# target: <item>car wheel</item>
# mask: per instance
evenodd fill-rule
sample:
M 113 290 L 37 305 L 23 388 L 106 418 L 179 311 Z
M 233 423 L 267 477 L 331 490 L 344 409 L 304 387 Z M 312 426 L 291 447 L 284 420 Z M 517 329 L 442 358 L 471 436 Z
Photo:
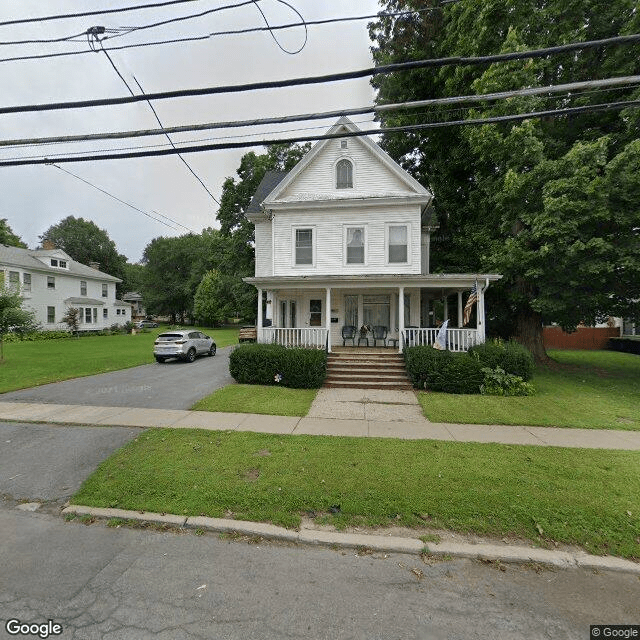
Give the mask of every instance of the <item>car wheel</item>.
M 158 363 L 163 363 L 165 362 L 165 358 L 164 357 L 156 356 L 155 358 Z
M 196 351 L 194 348 L 190 348 L 187 353 L 186 358 L 187 361 L 191 363 L 195 361 L 196 357 Z
M 211 356 L 215 356 L 216 352 L 216 344 L 214 343 L 213 342 L 208 352 L 208 355 Z

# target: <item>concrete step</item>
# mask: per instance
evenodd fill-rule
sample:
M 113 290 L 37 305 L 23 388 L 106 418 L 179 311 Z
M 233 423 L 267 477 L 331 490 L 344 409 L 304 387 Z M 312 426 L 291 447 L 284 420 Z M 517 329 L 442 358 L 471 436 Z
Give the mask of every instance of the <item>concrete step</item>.
M 376 389 L 399 390 L 413 390 L 410 384 L 405 384 L 394 382 L 360 382 L 346 381 L 348 382 L 329 381 L 324 384 L 324 388 L 342 388 L 365 389 Z
M 408 378 L 404 375 L 397 375 L 381 373 L 375 374 L 377 373 L 360 375 L 338 374 L 330 371 L 326 378 L 327 381 L 352 381 L 356 382 L 363 381 L 383 381 L 408 383 Z

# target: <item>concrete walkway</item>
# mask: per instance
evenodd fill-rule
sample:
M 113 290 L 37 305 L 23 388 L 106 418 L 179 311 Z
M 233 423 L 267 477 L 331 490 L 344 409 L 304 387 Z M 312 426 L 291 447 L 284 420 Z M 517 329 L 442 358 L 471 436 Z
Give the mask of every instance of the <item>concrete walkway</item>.
M 413 392 L 405 392 L 406 396 L 391 391 L 395 403 L 389 404 L 382 391 L 362 390 L 332 390 L 334 394 L 328 395 L 321 390 L 307 418 L 232 413 L 53 404 L 36 404 L 13 402 L 0 402 L 0 420 L 75 425 L 106 425 L 110 426 L 192 428 L 262 432 L 267 433 L 439 440 L 448 441 L 624 450 L 640 450 L 640 432 L 614 430 L 570 429 L 566 428 L 432 423 L 422 417 Z

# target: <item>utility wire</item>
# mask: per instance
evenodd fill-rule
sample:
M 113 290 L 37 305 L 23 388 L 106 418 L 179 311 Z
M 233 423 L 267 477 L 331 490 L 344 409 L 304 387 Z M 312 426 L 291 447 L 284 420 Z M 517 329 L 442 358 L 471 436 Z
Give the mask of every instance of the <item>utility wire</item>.
M 165 136 L 174 150 L 176 150 L 178 157 L 189 171 L 192 174 L 214 202 L 221 206 L 220 201 L 215 197 L 202 180 L 196 173 L 190 165 L 184 158 L 168 134 L 165 134 Z M 160 127 L 163 128 L 163 125 L 155 109 L 150 101 L 147 102 Z M 134 75 L 134 80 L 143 94 L 144 94 L 144 90 Z
M 308 27 L 302 15 L 290 4 L 284 0 L 276 0 L 280 3 L 288 7 L 298 15 L 301 21 L 299 26 L 304 26 L 305 32 L 304 42 L 302 44 L 297 50 L 293 51 L 284 48 L 276 37 L 270 24 L 258 2 L 260 0 L 252 0 L 261 15 L 271 36 L 278 47 L 285 53 L 290 55 L 294 55 L 302 51 L 306 45 L 308 40 Z
M 110 51 L 115 51 L 134 48 L 203 41 L 220 36 L 238 35 L 251 33 L 289 29 L 301 26 L 299 22 L 278 25 L 212 32 L 201 36 L 195 36 L 156 41 L 137 43 L 113 47 L 105 47 Z M 426 8 L 396 12 L 382 12 L 375 14 L 322 19 L 311 21 L 304 21 L 306 26 L 324 25 L 334 23 L 356 21 L 389 17 L 397 17 L 434 11 L 438 7 L 428 7 Z M 6 58 L 0 58 L 0 62 L 22 61 L 90 54 L 89 50 L 64 52 L 21 56 Z M 105 37 L 105 41 L 121 35 L 127 35 L 120 29 L 106 29 L 106 33 L 116 33 L 117 35 Z M 456 2 L 460 0 L 450 0 Z
M 30 18 L 5 21 L 0 22 L 0 27 L 19 24 L 36 23 L 48 21 L 100 15 L 104 15 L 162 7 L 179 4 L 196 2 L 198 0 L 169 0 L 150 4 L 131 6 L 112 9 L 97 10 L 95 11 L 53 15 Z
M 100 187 L 64 168 L 59 166 L 55 163 L 51 163 L 52 166 L 70 175 L 84 183 L 101 192 L 111 198 L 144 215 L 149 218 L 166 226 L 176 231 L 180 230 L 158 218 L 156 218 L 143 210 L 119 198 L 111 193 Z M 175 224 L 193 233 L 195 233 L 192 229 L 162 214 L 158 214 Z
M 211 192 L 206 185 L 182 156 L 171 139 L 168 133 L 164 133 L 165 136 L 174 150 L 177 152 L 179 158 L 190 172 L 196 179 L 211 198 L 220 206 L 220 203 Z M 117 68 L 111 57 L 109 56 L 108 52 L 103 49 L 104 52 L 111 65 L 127 88 L 132 96 L 136 95 Z M 158 115 L 151 102 L 147 100 L 148 105 L 160 127 L 163 128 L 163 125 Z M 146 95 L 141 85 L 134 75 L 134 80 L 143 96 Z
M 414 131 L 451 126 L 472 125 L 521 121 L 536 118 L 565 116 L 591 112 L 614 110 L 640 106 L 640 100 L 626 101 L 560 109 L 484 118 L 464 119 L 453 121 L 428 123 L 321 135 L 273 139 L 249 142 L 230 142 L 182 147 L 179 153 L 190 153 L 261 146 L 268 146 L 333 139 Z M 78 158 L 45 158 L 38 160 L 22 160 L 0 161 L 0 166 L 15 166 L 58 163 L 79 162 L 165 156 L 177 153 L 175 149 L 159 149 L 161 150 L 126 153 L 111 153 Z
M 27 145 L 33 145 L 142 137 L 218 129 L 248 127 L 263 125 L 338 118 L 342 116 L 362 115 L 369 113 L 384 113 L 397 110 L 429 107 L 462 103 L 486 102 L 517 97 L 533 96 L 551 93 L 573 92 L 585 89 L 624 88 L 618 85 L 637 85 L 640 81 L 640 75 L 636 75 L 547 86 L 486 94 L 458 96 L 400 103 L 386 104 L 331 111 L 237 121 L 183 125 L 158 129 L 62 136 L 55 137 L 5 140 L 0 140 L 0 147 Z
M 462 57 L 458 56 L 398 63 L 347 72 L 282 80 L 181 90 L 168 91 L 138 96 L 98 99 L 79 101 L 4 107 L 0 108 L 0 114 L 46 111 L 126 104 L 142 101 L 253 91 L 257 90 L 325 83 L 386 74 L 401 71 L 457 65 L 466 66 L 535 58 L 566 53 L 579 50 L 618 44 L 627 44 L 640 42 L 640 34 L 631 34 L 592 41 L 573 43 L 540 49 L 499 54 L 479 57 Z

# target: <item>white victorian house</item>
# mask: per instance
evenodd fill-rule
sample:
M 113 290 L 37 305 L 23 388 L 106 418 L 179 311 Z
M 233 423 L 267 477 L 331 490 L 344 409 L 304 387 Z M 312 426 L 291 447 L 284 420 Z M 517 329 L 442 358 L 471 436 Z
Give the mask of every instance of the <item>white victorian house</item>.
M 88 266 L 75 261 L 61 249 L 42 249 L 30 250 L 0 244 L 0 275 L 4 276 L 4 284 L 20 292 L 24 308 L 33 311 L 36 319 L 43 330 L 68 330 L 63 318 L 69 307 L 79 308 L 80 323 L 79 328 L 83 331 L 93 331 L 108 328 L 114 324 L 122 325 L 131 320 L 131 304 L 116 299 L 116 285 L 121 279 L 99 271 L 97 263 Z
M 374 345 L 374 332 L 360 333 L 360 327 L 378 327 L 376 333 L 387 338 L 375 342 L 403 350 L 404 345 L 433 343 L 437 333 L 433 310 L 437 301 L 444 316 L 450 318 L 447 336 L 448 349 L 462 351 L 485 339 L 484 294 L 490 283 L 502 277 L 494 274 L 431 274 L 429 268 L 432 193 L 419 184 L 368 137 L 338 137 L 319 141 L 289 173 L 269 172 L 264 178 L 244 215 L 255 225 L 255 277 L 244 279 L 258 289 L 257 342 L 320 347 L 343 345 L 345 336 L 357 328 L 355 338 L 346 344 Z M 473 286 L 478 286 L 474 325 L 463 327 L 463 306 Z M 359 130 L 348 118 L 341 118 L 327 133 L 339 135 Z

